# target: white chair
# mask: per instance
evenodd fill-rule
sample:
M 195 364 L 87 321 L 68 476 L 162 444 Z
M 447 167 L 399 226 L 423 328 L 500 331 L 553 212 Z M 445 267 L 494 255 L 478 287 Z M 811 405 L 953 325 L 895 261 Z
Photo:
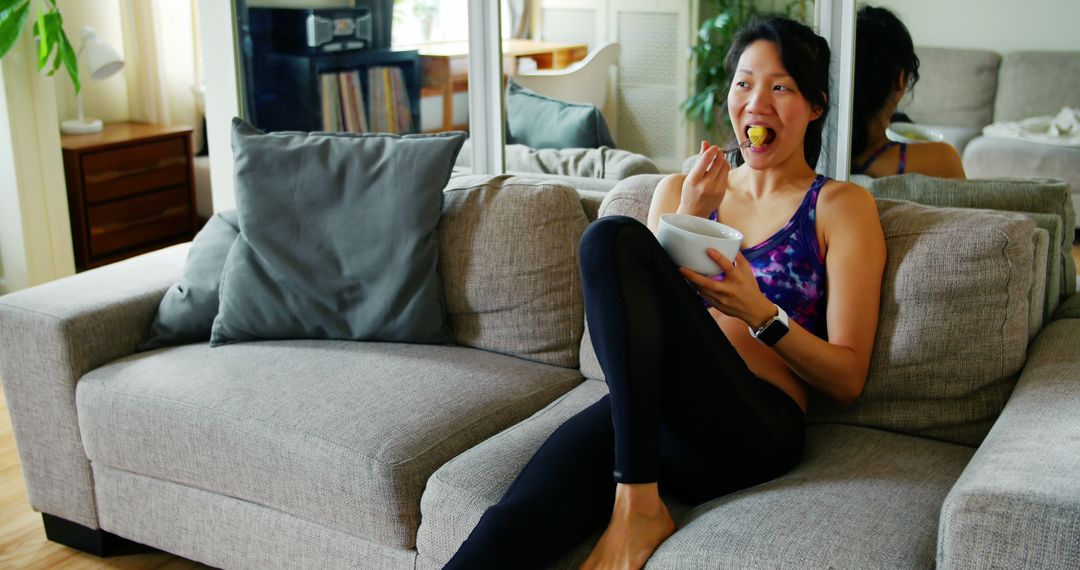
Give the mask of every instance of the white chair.
M 521 86 L 546 96 L 564 101 L 591 104 L 600 109 L 613 136 L 617 137 L 616 128 L 616 104 L 614 90 L 617 81 L 616 72 L 620 49 L 618 42 L 612 42 L 593 50 L 582 60 L 562 69 L 524 71 L 520 69 L 513 79 Z

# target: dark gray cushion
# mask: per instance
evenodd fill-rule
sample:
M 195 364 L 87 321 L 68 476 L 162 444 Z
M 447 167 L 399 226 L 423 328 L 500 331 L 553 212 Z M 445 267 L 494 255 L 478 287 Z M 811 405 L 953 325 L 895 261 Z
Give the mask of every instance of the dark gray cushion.
M 231 248 L 221 279 L 219 312 L 212 329 L 211 345 L 255 339 L 315 338 L 409 342 L 442 342 L 448 339 L 445 323 L 445 304 L 437 271 L 438 245 L 436 229 L 441 213 L 444 188 L 465 134 L 408 135 L 280 132 L 265 134 L 237 118 L 232 126 L 238 220 L 241 234 Z
M 218 312 L 219 298 L 219 281 L 229 250 L 239 233 L 235 209 L 215 214 L 195 237 L 188 254 L 181 279 L 166 291 L 154 319 L 138 349 L 144 350 L 208 340 L 214 319 Z
M 511 79 L 507 85 L 507 144 L 522 144 L 535 149 L 546 148 L 597 148 L 602 146 L 617 148 L 604 118 L 594 104 L 572 103 L 550 98 L 520 86 Z

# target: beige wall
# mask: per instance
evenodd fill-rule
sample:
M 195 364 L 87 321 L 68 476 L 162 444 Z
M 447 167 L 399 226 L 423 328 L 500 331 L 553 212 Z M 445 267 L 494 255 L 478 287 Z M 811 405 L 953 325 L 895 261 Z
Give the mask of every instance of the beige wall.
M 81 30 L 85 25 L 94 28 L 101 40 L 111 46 L 123 57 L 125 44 L 122 31 L 121 0 L 58 0 L 58 5 L 63 15 L 65 31 L 77 51 L 81 45 Z M 130 120 L 127 85 L 124 70 L 103 81 L 90 80 L 84 69 L 81 73 L 84 111 L 88 117 L 97 117 L 106 122 L 114 122 Z M 63 72 L 56 72 L 56 97 L 59 116 L 63 119 L 75 117 L 77 113 L 74 90 L 69 77 Z
M 1080 50 L 1080 0 L 1031 0 L 1024 2 L 1003 0 L 871 0 L 870 4 L 890 8 L 907 24 L 916 45 L 988 49 L 1003 53 L 1020 50 Z

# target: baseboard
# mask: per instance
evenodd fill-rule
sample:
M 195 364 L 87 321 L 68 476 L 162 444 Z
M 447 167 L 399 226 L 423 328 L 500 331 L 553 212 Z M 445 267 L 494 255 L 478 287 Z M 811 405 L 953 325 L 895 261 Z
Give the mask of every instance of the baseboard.
M 42 512 L 42 517 L 46 535 L 49 540 L 77 550 L 101 557 L 132 554 L 157 551 L 154 548 L 134 542 L 100 529 L 94 529 Z

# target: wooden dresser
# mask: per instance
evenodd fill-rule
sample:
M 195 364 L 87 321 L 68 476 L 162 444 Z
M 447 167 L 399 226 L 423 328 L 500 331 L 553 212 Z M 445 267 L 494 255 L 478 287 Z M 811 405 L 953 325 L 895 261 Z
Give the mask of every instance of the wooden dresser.
M 196 216 L 191 128 L 140 123 L 106 124 L 102 132 L 89 135 L 63 135 L 62 143 L 76 270 L 82 271 L 176 243 L 191 240 L 196 229 Z

